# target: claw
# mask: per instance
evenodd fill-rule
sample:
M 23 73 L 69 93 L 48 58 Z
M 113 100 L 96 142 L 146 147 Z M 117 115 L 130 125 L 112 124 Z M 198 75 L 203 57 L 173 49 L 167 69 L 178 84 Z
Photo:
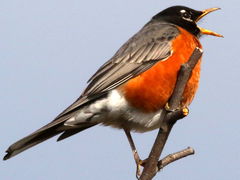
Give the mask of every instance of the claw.
M 166 106 L 164 107 L 166 111 L 171 112 L 174 110 L 171 110 L 168 102 L 164 105 Z
M 142 173 L 142 169 L 140 168 L 143 168 L 146 163 L 147 159 L 143 160 L 139 159 L 138 162 L 136 162 L 137 167 L 136 172 L 136 176 L 138 180 L 139 178 L 140 177 Z
M 139 164 L 137 164 L 136 173 L 136 177 L 138 180 L 141 175 L 141 165 Z
M 184 116 L 187 116 L 189 113 L 189 109 L 186 107 L 185 106 L 182 110 Z

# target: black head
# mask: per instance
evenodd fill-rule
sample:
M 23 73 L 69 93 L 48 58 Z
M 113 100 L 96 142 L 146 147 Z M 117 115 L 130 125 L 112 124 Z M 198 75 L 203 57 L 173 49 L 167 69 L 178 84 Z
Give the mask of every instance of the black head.
M 222 36 L 218 34 L 208 30 L 205 31 L 205 29 L 201 28 L 198 27 L 196 23 L 203 17 L 209 13 L 218 9 L 220 8 L 212 8 L 201 11 L 199 11 L 183 6 L 172 6 L 162 11 L 156 15 L 151 19 L 156 20 L 158 20 L 168 22 L 179 26 L 185 29 L 196 36 L 198 36 L 202 33 L 203 34 L 207 34 L 217 36 Z

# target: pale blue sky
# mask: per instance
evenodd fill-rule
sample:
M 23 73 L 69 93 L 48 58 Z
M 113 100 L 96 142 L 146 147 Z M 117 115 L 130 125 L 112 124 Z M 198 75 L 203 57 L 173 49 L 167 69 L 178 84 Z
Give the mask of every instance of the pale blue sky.
M 1 69 L 0 74 L 1 89 L 0 94 L 1 118 L 1 129 L 0 133 L 1 141 L 0 151 L 2 156 L 9 145 L 50 121 L 77 98 L 86 85 L 87 79 L 96 71 L 99 66 L 109 59 L 122 44 L 137 31 L 154 15 L 167 7 L 178 4 L 187 6 L 200 10 L 212 7 L 221 7 L 223 10 L 210 14 L 201 22 L 201 26 L 223 34 L 226 38 L 206 37 L 201 38 L 204 50 L 201 81 L 198 93 L 190 108 L 190 116 L 176 123 L 164 151 L 164 155 L 177 151 L 190 146 L 196 150 L 196 154 L 170 165 L 157 175 L 156 179 L 200 180 L 205 179 L 221 180 L 230 179 L 239 179 L 240 173 L 239 163 L 240 159 L 240 123 L 238 115 L 240 104 L 240 86 L 239 79 L 240 75 L 239 42 L 239 0 L 214 0 L 186 1 L 134 0 L 130 1 L 126 0 L 117 1 L 107 0 L 96 1 L 64 0 L 43 0 L 39 1 L 27 0 L 6 0 L 0 2 L 0 65 Z M 97 126 L 61 142 L 56 143 L 54 138 L 19 155 L 9 160 L 0 162 L 0 180 L 14 180 L 27 179 L 31 180 L 76 179 L 92 180 L 97 179 L 114 180 L 135 179 L 135 164 L 126 138 L 123 131 L 105 127 Z M 148 155 L 157 131 L 149 133 L 133 135 L 142 158 Z

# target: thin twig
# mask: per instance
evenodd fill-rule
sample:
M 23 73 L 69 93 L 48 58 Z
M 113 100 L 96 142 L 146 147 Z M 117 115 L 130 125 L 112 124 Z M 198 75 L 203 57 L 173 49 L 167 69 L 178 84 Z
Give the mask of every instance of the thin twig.
M 190 155 L 193 155 L 195 153 L 193 148 L 189 147 L 185 149 L 175 153 L 170 154 L 162 159 L 162 160 L 159 161 L 158 165 L 158 169 L 160 170 L 169 164 L 177 160 L 181 159 Z
M 156 174 L 158 170 L 158 161 L 162 152 L 169 135 L 173 126 L 177 120 L 183 118 L 185 114 L 184 114 L 182 110 L 181 109 L 177 111 L 179 112 L 178 113 L 168 114 L 173 112 L 168 112 L 164 109 L 159 121 L 163 121 L 162 125 L 159 130 L 158 134 L 151 151 L 144 167 L 142 174 L 139 179 L 142 180 L 151 180 Z M 182 65 L 178 74 L 178 76 L 174 91 L 173 92 L 168 104 L 170 108 L 170 110 L 174 111 L 179 108 L 180 103 L 182 99 L 182 95 L 184 91 L 186 85 L 191 75 L 192 70 L 195 66 L 200 58 L 201 58 L 203 51 L 199 48 L 195 48 L 188 62 Z M 174 118 L 169 118 L 170 115 L 174 115 Z

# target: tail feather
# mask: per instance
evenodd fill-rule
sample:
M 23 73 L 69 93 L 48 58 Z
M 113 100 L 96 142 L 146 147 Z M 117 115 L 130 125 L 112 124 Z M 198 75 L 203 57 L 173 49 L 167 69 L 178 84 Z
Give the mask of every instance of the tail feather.
M 71 130 L 67 130 L 62 133 L 58 138 L 57 141 L 60 141 L 65 139 L 80 132 L 93 126 L 97 124 L 93 124 L 79 128 Z
M 4 156 L 3 160 L 6 160 L 26 150 L 31 147 L 36 145 L 52 137 L 53 137 L 58 134 L 62 132 L 57 130 L 53 128 L 50 128 L 44 131 L 40 132 L 37 131 L 27 136 L 13 144 L 7 149 L 6 153 L 8 153 Z
M 42 128 L 27 136 L 11 145 L 7 150 L 6 153 L 8 153 L 4 156 L 3 160 L 6 160 L 40 143 L 61 133 L 63 133 L 58 139 L 57 141 L 59 141 L 69 137 L 77 133 L 95 125 L 97 124 L 85 124 L 85 122 L 82 126 L 75 128 L 77 127 L 72 127 L 72 129 L 68 127 L 64 127 L 64 125 L 60 124 L 54 125 L 56 126 L 51 126 L 48 128 Z

